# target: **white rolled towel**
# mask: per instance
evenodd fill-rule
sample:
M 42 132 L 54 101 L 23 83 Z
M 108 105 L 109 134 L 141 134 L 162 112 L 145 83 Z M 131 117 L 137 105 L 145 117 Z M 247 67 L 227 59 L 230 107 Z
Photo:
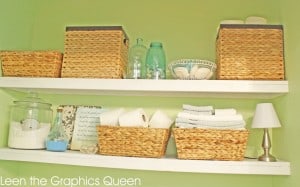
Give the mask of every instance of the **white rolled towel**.
M 117 126 L 119 125 L 119 119 L 120 115 L 124 113 L 125 112 L 124 108 L 116 108 L 118 109 L 110 110 L 106 111 L 100 114 L 100 125 Z
M 148 127 L 148 123 L 149 123 L 148 117 L 144 110 L 142 108 L 138 108 L 124 113 L 119 117 L 119 125 L 125 127 Z
M 161 110 L 157 110 L 152 116 L 149 122 L 149 127 L 154 128 L 170 128 L 170 127 L 174 121 L 175 120 L 173 120 L 167 115 L 162 111 Z

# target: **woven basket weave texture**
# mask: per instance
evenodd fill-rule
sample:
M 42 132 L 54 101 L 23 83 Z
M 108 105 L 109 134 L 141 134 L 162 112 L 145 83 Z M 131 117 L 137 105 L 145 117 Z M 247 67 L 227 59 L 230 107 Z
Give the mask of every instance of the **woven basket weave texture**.
M 122 156 L 145 157 L 160 158 L 164 156 L 169 138 L 170 134 L 170 130 L 168 129 L 153 128 L 135 127 L 127 127 L 105 126 L 97 126 L 98 136 L 99 154 L 105 155 Z
M 245 80 L 284 80 L 285 76 L 284 63 L 284 52 L 283 31 L 283 27 L 280 25 L 221 25 L 216 42 L 216 58 L 218 66 L 217 71 L 217 79 L 223 79 L 236 80 L 240 79 Z
M 2 70 L 3 76 L 22 77 L 51 77 L 55 78 L 60 77 L 62 61 L 63 57 L 62 53 L 57 51 L 0 51 L 0 56 L 2 64 Z
M 67 27 L 65 35 L 65 51 L 62 68 L 62 77 L 89 78 L 123 78 L 126 72 L 126 68 L 128 59 L 128 48 L 129 42 L 128 38 L 123 30 L 121 26 L 112 26 L 110 27 L 103 26 L 99 27 Z
M 177 150 L 177 157 L 180 159 L 186 159 L 209 160 L 229 160 L 238 161 L 243 160 L 247 143 L 249 131 L 247 130 L 224 130 L 208 129 L 204 129 L 196 128 L 198 129 L 182 128 L 173 128 L 173 133 L 175 138 L 175 142 Z

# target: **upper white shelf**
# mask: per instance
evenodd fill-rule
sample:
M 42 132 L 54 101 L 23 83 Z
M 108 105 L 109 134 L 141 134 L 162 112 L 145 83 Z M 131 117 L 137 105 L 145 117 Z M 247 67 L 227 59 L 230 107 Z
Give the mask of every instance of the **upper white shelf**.
M 71 94 L 104 95 L 115 95 L 154 96 L 181 96 L 188 97 L 192 96 L 201 97 L 254 98 L 274 98 L 284 94 L 288 93 L 288 81 L 267 81 L 245 80 L 157 80 L 141 79 L 137 80 L 131 79 L 93 79 L 71 78 L 31 78 L 9 77 L 0 77 L 0 87 L 21 91 L 37 91 L 41 93 Z
M 262 162 L 255 159 L 247 159 L 243 161 L 220 161 L 198 160 L 181 160 L 174 158 L 149 158 L 127 157 L 112 156 L 94 155 L 84 154 L 77 151 L 57 152 L 51 152 L 43 150 L 21 150 L 5 148 L 0 148 L 0 160 L 22 161 L 29 162 L 34 162 L 56 164 L 73 165 L 77 166 L 100 167 L 109 168 L 142 170 L 163 171 L 182 172 L 205 173 L 235 174 L 244 174 L 267 175 L 290 175 L 290 163 L 282 161 L 274 162 Z

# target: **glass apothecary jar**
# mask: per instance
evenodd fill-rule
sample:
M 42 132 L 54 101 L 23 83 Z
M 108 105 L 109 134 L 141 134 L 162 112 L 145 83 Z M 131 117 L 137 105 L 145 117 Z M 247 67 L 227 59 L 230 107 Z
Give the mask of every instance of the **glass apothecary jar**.
M 11 109 L 10 120 L 9 134 L 8 141 L 8 147 L 12 148 L 23 149 L 45 149 L 45 141 L 50 131 L 52 119 L 53 112 L 51 108 L 52 105 L 40 99 L 36 93 L 29 93 L 26 97 L 19 101 L 14 101 L 14 104 Z
M 145 65 L 146 61 L 147 47 L 143 45 L 143 40 L 142 38 L 138 38 L 136 44 L 130 48 L 129 53 L 129 58 L 127 70 L 127 74 L 126 78 L 131 79 L 144 79 L 146 76 L 146 69 Z
M 166 77 L 166 56 L 164 51 L 163 46 L 161 42 L 151 42 L 150 47 L 147 52 L 146 61 L 146 78 L 149 79 L 165 79 Z

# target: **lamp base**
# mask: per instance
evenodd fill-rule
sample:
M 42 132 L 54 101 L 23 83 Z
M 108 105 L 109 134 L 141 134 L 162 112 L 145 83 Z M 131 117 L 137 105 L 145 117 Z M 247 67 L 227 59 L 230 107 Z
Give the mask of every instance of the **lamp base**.
M 277 160 L 275 157 L 270 154 L 266 155 L 267 154 L 264 154 L 259 157 L 258 158 L 259 161 L 272 162 L 276 162 Z

